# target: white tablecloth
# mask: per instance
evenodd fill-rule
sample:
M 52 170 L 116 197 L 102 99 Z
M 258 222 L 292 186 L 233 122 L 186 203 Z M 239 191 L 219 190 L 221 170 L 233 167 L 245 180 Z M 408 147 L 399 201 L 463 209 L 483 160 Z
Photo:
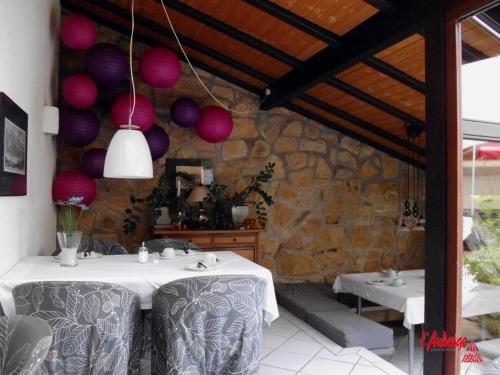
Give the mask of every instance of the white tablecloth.
M 402 312 L 404 315 L 404 321 L 403 325 L 408 329 L 412 325 L 424 323 L 425 281 L 425 270 L 412 270 L 408 271 L 401 271 L 400 276 L 407 285 L 400 287 L 396 287 L 381 285 L 369 285 L 366 281 L 378 280 L 383 278 L 379 272 L 371 273 L 345 274 L 337 277 L 333 286 L 334 292 L 350 293 L 383 306 Z M 495 286 L 481 283 L 477 283 L 477 285 L 471 289 L 464 290 L 462 294 L 463 304 L 462 317 L 469 317 L 500 312 L 500 286 Z
M 13 288 L 23 283 L 38 281 L 98 281 L 118 284 L 131 290 L 139 295 L 142 309 L 150 309 L 152 305 L 152 295 L 155 290 L 164 284 L 177 279 L 200 276 L 213 275 L 236 275 L 240 274 L 253 275 L 266 279 L 267 283 L 264 304 L 264 320 L 269 324 L 279 316 L 272 276 L 269 270 L 232 252 L 224 251 L 216 254 L 223 263 L 215 269 L 204 272 L 195 272 L 185 269 L 188 264 L 196 263 L 201 257 L 196 255 L 192 256 L 179 257 L 173 260 L 162 260 L 157 264 L 152 263 L 142 264 L 137 262 L 137 255 L 113 255 L 91 260 L 80 260 L 78 267 L 62 267 L 50 257 L 45 256 L 29 257 L 22 260 L 0 278 L 0 302 L 6 315 L 16 314 L 12 293 Z

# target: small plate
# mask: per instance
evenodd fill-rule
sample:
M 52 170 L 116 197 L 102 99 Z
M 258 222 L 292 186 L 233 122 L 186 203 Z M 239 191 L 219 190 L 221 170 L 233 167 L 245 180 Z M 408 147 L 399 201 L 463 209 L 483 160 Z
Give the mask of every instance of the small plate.
M 95 253 L 87 255 L 85 258 L 84 253 L 85 252 L 78 252 L 77 255 L 78 259 L 85 260 L 89 260 L 102 258 L 103 256 L 103 254 L 99 253 Z
M 177 253 L 176 256 L 171 258 L 169 257 L 163 256 L 160 252 L 160 259 L 163 260 L 173 260 L 178 259 Z
M 404 282 L 401 284 L 397 284 L 390 282 L 392 283 L 386 284 L 392 287 L 397 287 L 395 288 L 406 286 L 406 283 Z
M 190 264 L 186 266 L 186 269 L 191 271 L 200 272 L 204 272 L 218 268 L 222 263 L 219 259 L 218 263 L 212 266 L 207 266 L 207 268 L 197 266 L 199 262 Z
M 188 256 L 199 255 L 200 253 L 199 251 L 193 250 L 188 250 L 188 254 L 185 253 L 184 250 L 175 250 L 176 257 L 183 256 Z
M 387 281 L 385 280 L 370 280 L 372 281 L 367 281 L 367 284 L 372 285 L 387 285 Z

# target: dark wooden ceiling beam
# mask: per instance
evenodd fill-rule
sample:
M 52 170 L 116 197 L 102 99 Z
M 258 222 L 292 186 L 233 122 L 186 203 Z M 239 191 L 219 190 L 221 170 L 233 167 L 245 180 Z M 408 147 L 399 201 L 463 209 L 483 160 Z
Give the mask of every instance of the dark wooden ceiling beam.
M 483 53 L 475 48 L 464 42 L 462 42 L 462 56 L 464 60 L 470 63 L 486 59 L 489 57 Z
M 389 14 L 393 13 L 401 4 L 398 0 L 363 0 L 367 3 L 378 9 L 380 11 Z
M 130 35 L 130 26 L 125 26 L 119 23 L 111 21 L 110 18 L 98 14 L 81 5 L 82 3 L 75 4 L 74 2 L 67 0 L 61 0 L 61 4 L 63 8 L 73 12 L 86 15 L 96 22 L 125 35 Z M 191 57 L 190 60 L 193 64 L 195 66 L 236 85 L 248 91 L 258 95 L 263 91 L 259 88 L 232 76 L 201 61 Z M 136 31 L 135 30 L 134 39 L 149 46 L 154 46 L 163 45 L 158 40 L 142 34 Z M 181 59 L 185 60 L 181 54 L 180 56 Z
M 244 0 L 244 1 L 274 17 L 279 19 L 292 26 L 332 46 L 339 46 L 342 44 L 340 36 L 286 9 L 268 0 Z
M 422 148 L 372 124 L 340 109 L 320 100 L 320 99 L 304 93 L 299 95 L 298 98 L 325 111 L 345 120 L 371 133 L 386 139 L 400 146 L 423 156 L 425 152 Z
M 270 45 L 250 35 L 211 16 L 177 0 L 163 0 L 166 5 L 167 6 L 216 30 L 253 48 L 299 70 L 302 70 L 302 61 L 290 55 L 285 52 Z
M 431 11 L 429 7 L 417 8 L 409 7 L 406 3 L 391 14 L 378 13 L 353 29 L 342 37 L 343 46 L 338 48 L 328 47 L 319 52 L 304 62 L 304 70 L 294 69 L 278 80 L 277 84 L 271 87 L 271 94 L 261 106 L 262 109 L 269 109 L 281 105 L 293 97 L 353 64 L 373 55 L 383 49 L 413 34 L 421 29 L 426 15 Z M 422 5 L 428 5 L 426 1 L 421 0 Z M 415 3 L 421 3 L 416 0 Z
M 389 64 L 384 61 L 379 59 L 375 57 L 369 57 L 363 61 L 363 63 L 380 72 L 402 83 L 423 94 L 427 93 L 426 92 L 425 87 L 425 83 L 413 77 Z
M 303 116 L 319 123 L 331 129 L 339 132 L 387 154 L 397 159 L 410 164 L 422 170 L 425 170 L 425 166 L 422 162 L 409 158 L 408 155 L 398 152 L 373 140 L 341 126 L 296 104 L 288 102 L 283 106 Z
M 224 54 L 177 32 L 179 39 L 184 45 L 223 63 L 268 84 L 275 82 L 273 78 L 248 65 L 242 63 Z M 135 18 L 136 23 L 150 29 L 175 41 L 176 41 L 174 34 L 170 29 L 147 18 L 136 13 Z M 106 0 L 87 0 L 87 1 L 119 16 L 126 18 L 130 18 L 130 10 L 124 8 Z
M 358 89 L 336 78 L 330 78 L 326 80 L 327 84 L 369 104 L 406 122 L 413 124 L 423 129 L 425 128 L 425 123 L 419 119 L 409 114 L 370 95 L 365 92 Z

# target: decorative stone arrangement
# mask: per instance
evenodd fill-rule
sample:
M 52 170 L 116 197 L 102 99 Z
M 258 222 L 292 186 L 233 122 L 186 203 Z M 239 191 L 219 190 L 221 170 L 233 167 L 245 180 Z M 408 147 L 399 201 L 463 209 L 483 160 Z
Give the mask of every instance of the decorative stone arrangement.
M 170 148 L 166 156 L 155 162 L 155 176 L 159 176 L 166 158 L 191 158 L 210 159 L 214 160 L 216 181 L 238 190 L 244 187 L 245 177 L 254 175 L 268 162 L 276 162 L 275 173 L 270 189 L 277 203 L 271 208 L 267 231 L 261 235 L 261 264 L 273 271 L 277 280 L 304 280 L 332 282 L 337 274 L 351 272 L 374 271 L 384 267 L 419 268 L 424 264 L 424 232 L 401 233 L 397 231 L 402 195 L 405 188 L 404 164 L 372 148 L 285 109 L 277 109 L 265 112 L 257 109 L 258 98 L 235 86 L 200 70 L 199 74 L 215 95 L 234 109 L 251 111 L 245 115 L 233 114 L 234 129 L 229 139 L 221 144 L 210 144 L 197 137 L 194 130 L 178 127 L 169 120 L 170 103 L 181 96 L 193 97 L 201 106 L 215 104 L 201 87 L 187 66 L 183 64 L 183 73 L 177 84 L 171 89 L 154 89 L 138 80 L 137 91 L 153 99 L 157 112 L 157 124 L 165 128 L 170 138 Z M 134 236 L 125 235 L 122 230 L 123 210 L 129 206 L 129 195 L 145 196 L 150 192 L 157 180 L 123 180 L 101 179 L 96 181 L 98 194 L 89 211 L 82 218 L 83 230 L 90 238 L 116 240 L 132 250 L 147 236 L 150 223 L 142 219 Z M 59 170 L 68 170 L 78 167 L 80 159 L 86 150 L 97 147 L 106 148 L 115 130 L 109 114 L 94 107 L 95 112 L 102 124 L 99 136 L 92 144 L 82 148 L 73 148 L 59 144 Z M 80 70 L 81 58 L 63 50 L 61 54 L 61 79 Z M 127 49 L 128 39 L 102 26 L 98 33 L 101 42 L 115 43 Z M 135 65 L 137 70 L 138 58 L 147 47 L 137 43 L 134 51 L 136 58 Z

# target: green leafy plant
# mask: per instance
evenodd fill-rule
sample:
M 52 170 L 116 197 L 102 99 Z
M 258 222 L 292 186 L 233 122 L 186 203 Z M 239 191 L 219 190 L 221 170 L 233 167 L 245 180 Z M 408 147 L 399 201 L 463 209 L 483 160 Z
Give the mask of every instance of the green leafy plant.
M 240 192 L 234 194 L 231 201 L 233 207 L 239 206 L 250 205 L 254 205 L 259 223 L 264 229 L 267 222 L 267 208 L 273 205 L 274 202 L 272 196 L 263 190 L 264 185 L 270 182 L 274 174 L 275 163 L 268 163 L 258 175 L 252 178 L 248 186 Z M 257 197 L 261 199 L 250 199 L 253 197 Z
M 71 234 L 78 230 L 82 211 L 88 209 L 88 207 L 80 202 L 82 202 L 84 197 L 71 197 L 66 201 L 59 201 L 55 202 L 58 207 L 58 217 L 59 227 L 64 233 Z
M 201 203 L 201 207 L 207 214 L 210 226 L 215 229 L 227 229 L 231 224 L 231 206 L 227 186 L 222 184 L 212 183 L 208 188 L 208 194 Z

